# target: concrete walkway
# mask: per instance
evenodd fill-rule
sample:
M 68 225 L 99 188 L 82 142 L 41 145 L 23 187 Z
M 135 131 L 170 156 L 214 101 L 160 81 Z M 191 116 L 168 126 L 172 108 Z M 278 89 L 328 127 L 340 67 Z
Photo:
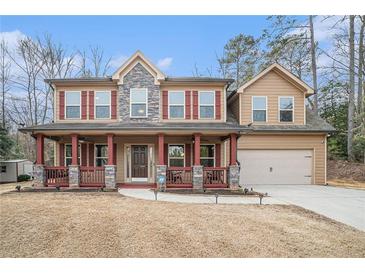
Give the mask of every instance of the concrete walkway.
M 157 200 L 160 201 L 172 202 L 187 203 L 197 203 L 212 204 L 216 203 L 216 199 L 214 195 L 210 195 L 188 194 L 178 194 L 158 192 L 157 196 Z M 221 196 L 221 194 L 218 198 L 218 204 L 259 204 L 259 197 L 235 196 Z M 153 191 L 148 189 L 118 189 L 119 193 L 125 196 L 141 199 L 148 200 L 155 200 L 155 195 Z M 261 204 L 287 204 L 286 202 L 278 200 L 274 198 L 270 197 L 264 197 Z

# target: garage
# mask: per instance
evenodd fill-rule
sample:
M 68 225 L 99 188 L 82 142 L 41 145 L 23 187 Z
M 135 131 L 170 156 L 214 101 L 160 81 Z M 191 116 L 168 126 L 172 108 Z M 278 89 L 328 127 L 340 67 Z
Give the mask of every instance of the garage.
M 238 150 L 237 158 L 240 163 L 241 168 L 240 173 L 240 181 L 241 185 L 270 184 L 312 184 L 313 168 L 312 170 L 313 162 L 313 151 L 309 149 L 294 150 L 288 150 L 278 149 L 274 150 L 266 149 L 261 150 L 257 149 L 251 150 Z

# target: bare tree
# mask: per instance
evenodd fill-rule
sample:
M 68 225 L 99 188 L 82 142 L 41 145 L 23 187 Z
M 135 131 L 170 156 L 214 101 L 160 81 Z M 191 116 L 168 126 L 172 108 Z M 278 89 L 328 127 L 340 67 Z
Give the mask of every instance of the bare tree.
M 8 49 L 6 41 L 2 39 L 0 42 L 0 74 L 1 96 L 1 108 L 2 122 L 1 120 L 2 128 L 5 129 L 6 127 L 6 100 L 7 92 L 9 91 L 10 87 L 11 68 L 11 64 L 7 56 L 7 53 Z
M 313 15 L 310 15 L 309 18 L 310 39 L 311 58 L 312 76 L 312 77 L 314 93 L 314 98 L 313 109 L 316 114 L 318 114 L 318 98 L 317 73 L 316 54 L 316 46 L 314 38 Z
M 348 127 L 347 144 L 348 160 L 353 160 L 353 139 L 354 117 L 355 104 L 354 100 L 355 80 L 355 73 L 354 75 L 355 67 L 355 48 L 354 50 L 355 37 L 354 24 L 355 16 L 350 14 L 349 27 L 349 95 L 348 118 Z
M 104 55 L 104 51 L 101 47 L 97 46 L 90 46 L 89 51 L 90 52 L 86 52 L 85 50 L 77 52 L 80 59 L 79 72 L 79 77 L 101 77 L 106 75 L 110 68 L 110 64 L 111 58 L 106 58 Z
M 361 21 L 361 25 L 359 34 L 359 38 L 358 59 L 358 89 L 357 93 L 358 95 L 357 102 L 358 114 L 360 115 L 364 112 L 363 105 L 363 95 L 364 81 L 363 77 L 364 55 L 364 33 L 365 21 L 365 17 L 364 15 L 360 17 Z

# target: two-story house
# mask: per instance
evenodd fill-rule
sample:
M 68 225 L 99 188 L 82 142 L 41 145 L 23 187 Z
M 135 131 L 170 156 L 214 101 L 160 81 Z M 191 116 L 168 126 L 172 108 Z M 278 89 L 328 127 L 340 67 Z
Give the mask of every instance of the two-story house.
M 45 186 L 94 187 L 138 187 L 143 186 L 165 188 L 216 188 L 229 187 L 235 190 L 239 185 L 264 184 L 322 184 L 326 182 L 326 136 L 333 128 L 306 109 L 305 98 L 313 94 L 313 90 L 302 81 L 277 64 L 271 66 L 246 83 L 228 96 L 227 90 L 234 80 L 230 79 L 191 77 L 167 77 L 140 52 L 136 51 L 111 77 L 91 78 L 46 79 L 54 90 L 54 123 L 23 128 L 22 132 L 29 132 L 36 138 L 37 154 L 35 178 Z M 55 141 L 55 166 L 44 166 L 44 137 Z

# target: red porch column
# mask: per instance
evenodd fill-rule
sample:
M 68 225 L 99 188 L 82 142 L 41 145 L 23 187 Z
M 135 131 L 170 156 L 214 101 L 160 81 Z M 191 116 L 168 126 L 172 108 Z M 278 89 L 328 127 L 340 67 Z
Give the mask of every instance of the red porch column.
M 78 136 L 77 134 L 73 134 L 71 135 L 72 143 L 72 160 L 71 165 L 76 165 L 74 166 L 78 165 L 78 151 L 79 153 L 78 146 Z
M 201 165 L 200 160 L 200 140 L 201 134 L 199 133 L 195 133 L 194 136 L 194 164 L 195 166 L 199 166 Z
M 236 165 L 237 161 L 237 134 L 233 133 L 231 134 L 230 135 L 230 165 Z
M 114 162 L 114 150 L 113 139 L 114 135 L 112 134 L 107 134 L 107 138 L 108 152 L 108 159 L 107 163 L 108 165 L 112 165 L 116 164 Z
M 37 134 L 36 137 L 36 145 L 37 149 L 36 154 L 36 164 L 41 165 L 45 164 L 44 163 L 44 138 L 43 134 Z
M 164 156 L 165 152 L 164 151 L 164 134 L 160 133 L 162 134 L 158 134 L 158 152 L 159 150 L 158 154 L 159 154 L 158 160 L 158 164 L 161 165 L 165 165 Z

